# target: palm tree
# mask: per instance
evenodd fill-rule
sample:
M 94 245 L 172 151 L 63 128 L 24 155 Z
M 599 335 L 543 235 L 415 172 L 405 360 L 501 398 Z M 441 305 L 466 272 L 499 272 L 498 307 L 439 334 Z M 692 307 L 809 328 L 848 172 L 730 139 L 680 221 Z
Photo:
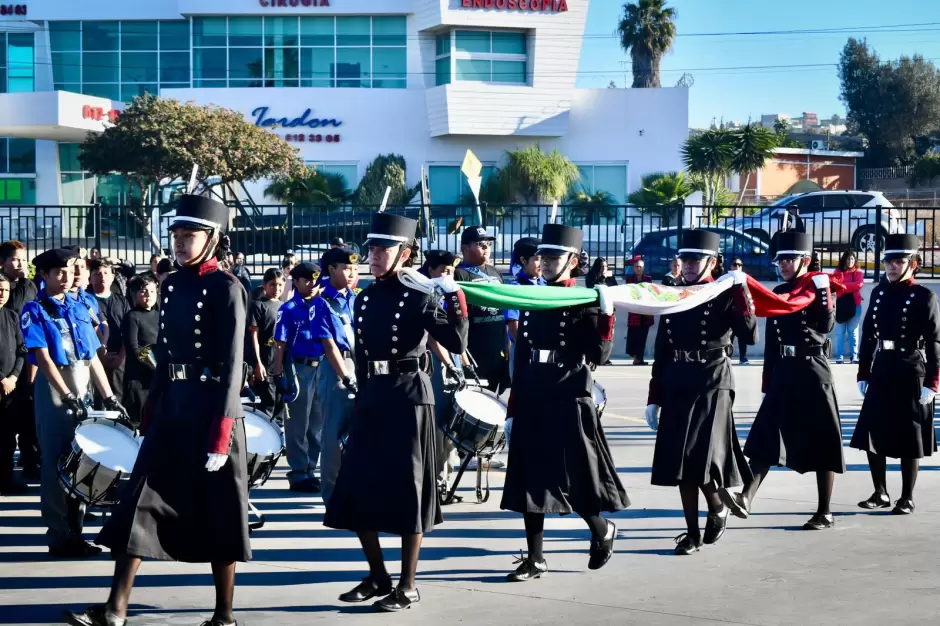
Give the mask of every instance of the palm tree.
M 771 158 L 777 145 L 777 140 L 774 133 L 758 124 L 750 123 L 733 132 L 734 146 L 734 152 L 730 163 L 733 171 L 746 176 L 736 203 L 741 204 L 751 177 L 752 173 L 762 169 L 767 159 Z
M 708 205 L 714 204 L 719 187 L 723 189 L 725 180 L 732 170 L 732 162 L 735 152 L 735 140 L 731 131 L 715 129 L 709 129 L 688 138 L 683 144 L 681 150 L 683 161 L 689 174 L 700 181 L 703 193 L 703 204 Z
M 670 50 L 676 35 L 675 21 L 677 14 L 676 9 L 665 6 L 665 0 L 636 0 L 636 3 L 624 3 L 623 14 L 618 27 L 622 48 L 632 56 L 633 88 L 660 88 L 660 63 L 664 54 Z
M 638 210 L 661 216 L 664 226 L 668 226 L 672 217 L 683 205 L 685 200 L 695 190 L 683 172 L 655 172 L 644 175 L 641 179 L 641 188 L 628 196 L 628 202 L 636 206 Z
M 579 226 L 599 223 L 597 218 L 615 218 L 618 212 L 616 208 L 617 201 L 613 194 L 602 189 L 592 194 L 581 188 L 571 193 L 567 199 L 567 204 L 571 206 L 573 215 L 579 219 Z
M 566 197 L 573 185 L 580 180 L 580 171 L 576 165 L 556 149 L 549 153 L 544 152 L 538 145 L 507 153 L 508 164 L 498 173 L 505 178 L 499 187 L 508 190 L 514 198 L 526 204 L 547 204 Z
M 283 177 L 275 179 L 265 188 L 264 195 L 284 203 L 293 203 L 301 205 L 325 205 L 332 206 L 343 203 L 348 197 L 345 178 L 340 174 L 330 173 L 309 172 L 293 177 Z

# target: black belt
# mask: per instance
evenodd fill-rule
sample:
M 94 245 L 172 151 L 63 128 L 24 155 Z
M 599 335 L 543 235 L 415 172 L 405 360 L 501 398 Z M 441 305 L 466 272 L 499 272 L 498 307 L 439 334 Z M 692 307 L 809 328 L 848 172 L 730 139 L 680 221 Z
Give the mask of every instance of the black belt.
M 222 368 L 219 365 L 214 367 L 203 364 L 178 364 L 168 363 L 169 381 L 196 380 L 203 382 L 210 380 L 220 382 L 220 377 L 217 371 Z
M 352 351 L 346 350 L 340 350 L 340 354 L 342 358 L 354 359 L 354 354 Z
M 532 349 L 530 352 L 530 363 L 557 364 L 561 365 L 564 364 L 576 365 L 584 361 L 583 356 L 577 356 L 569 354 L 559 350 L 540 350 Z
M 732 347 L 730 345 L 725 347 L 709 349 L 691 350 L 693 351 L 677 350 L 673 351 L 674 360 L 678 362 L 697 362 L 701 363 L 723 359 L 728 356 L 728 349 Z
M 294 357 L 292 359 L 294 363 L 300 365 L 304 365 L 312 367 L 318 367 L 320 363 L 320 358 L 318 357 L 314 358 Z
M 421 371 L 427 371 L 430 360 L 427 353 L 419 357 L 412 357 L 395 360 L 386 360 L 368 361 L 366 365 L 367 377 L 408 373 L 413 373 Z
M 823 346 L 807 346 L 779 345 L 779 352 L 781 357 L 804 357 L 825 355 L 825 352 Z
M 884 340 L 879 340 L 877 343 L 877 350 L 906 352 L 914 352 L 922 349 L 919 342 Z

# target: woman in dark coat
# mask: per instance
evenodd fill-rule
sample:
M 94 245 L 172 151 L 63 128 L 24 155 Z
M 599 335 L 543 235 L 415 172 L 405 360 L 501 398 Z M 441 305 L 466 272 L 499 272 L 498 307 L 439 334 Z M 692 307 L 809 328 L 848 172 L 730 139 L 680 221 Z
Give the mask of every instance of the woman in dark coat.
M 919 468 L 919 459 L 933 454 L 937 449 L 934 425 L 934 400 L 940 380 L 940 315 L 936 293 L 914 281 L 919 262 L 916 256 L 919 240 L 915 235 L 886 235 L 884 262 L 887 279 L 875 288 L 863 325 L 859 356 L 858 385 L 864 400 L 850 446 L 867 452 L 875 492 L 858 505 L 866 509 L 888 508 L 891 504 L 886 485 L 886 457 L 900 458 L 902 481 L 902 493 L 892 512 L 901 515 L 913 513 L 914 509 L 913 492 Z
M 70 613 L 65 616 L 70 625 L 124 625 L 134 578 L 142 558 L 211 563 L 216 591 L 215 612 L 203 626 L 232 625 L 235 562 L 250 560 L 246 449 L 240 394 L 244 381 L 243 349 L 247 294 L 234 276 L 219 270 L 215 256 L 223 229 L 228 225 L 229 211 L 225 205 L 207 198 L 184 194 L 180 199 L 172 225 L 176 262 L 182 267 L 163 282 L 160 300 L 160 330 L 154 353 L 157 364 L 140 432 L 145 435 L 131 479 L 122 492 L 121 501 L 99 535 L 97 542 L 110 548 L 117 559 L 108 604 L 94 606 L 81 613 Z
M 150 274 L 143 274 L 130 280 L 128 286 L 133 302 L 133 308 L 125 315 L 122 325 L 122 335 L 126 357 L 124 380 L 124 402 L 135 428 L 139 427 L 144 408 L 149 392 L 155 368 L 154 362 L 147 358 L 146 352 L 152 353 L 157 342 L 160 314 L 155 307 L 157 300 L 157 284 Z
M 585 285 L 589 288 L 593 288 L 597 285 L 615 286 L 619 285 L 616 278 L 610 271 L 605 257 L 598 257 L 592 265 L 591 270 L 585 278 Z M 605 340 L 602 345 L 602 353 L 598 364 L 603 365 L 609 365 L 613 348 L 614 336 L 612 331 L 609 340 Z M 613 321 L 614 327 L 616 323 L 614 315 Z
M 785 281 L 774 288 L 774 292 L 782 294 L 805 288 L 812 281 L 817 296 L 811 305 L 798 312 L 768 318 L 762 390 L 766 394 L 747 438 L 743 453 L 749 458 L 753 476 L 741 494 L 732 494 L 724 489 L 719 494 L 737 517 L 746 518 L 757 491 L 772 466 L 785 466 L 800 473 L 815 472 L 818 490 L 818 506 L 816 514 L 802 527 L 807 530 L 830 529 L 835 522 L 829 507 L 835 473 L 845 473 L 845 464 L 842 449 L 842 433 L 839 411 L 828 361 L 828 334 L 834 325 L 834 308 L 827 274 L 807 274 L 812 242 L 809 234 L 792 232 L 781 234 L 779 251 L 775 260 Z
M 646 345 L 650 327 L 654 324 L 653 316 L 632 313 L 628 313 L 627 322 L 626 354 L 634 357 L 633 365 L 646 365 L 645 356 Z M 653 283 L 652 276 L 644 273 L 645 263 L 641 256 L 635 256 L 632 265 L 633 273 L 625 277 L 624 284 Z
M 703 543 L 715 543 L 724 534 L 726 515 L 717 490 L 739 485 L 750 479 L 750 472 L 738 441 L 733 417 L 734 383 L 729 359 L 732 335 L 748 336 L 753 345 L 756 326 L 744 275 L 733 274 L 723 279 L 736 283 L 712 300 L 686 311 L 662 317 L 657 334 L 646 418 L 651 428 L 657 432 L 652 471 L 652 485 L 678 486 L 688 530 L 677 538 L 676 554 L 687 555 L 698 551 Z M 685 283 L 691 285 L 713 282 L 713 273 L 720 273 L 717 263 L 719 236 L 713 232 L 694 229 L 684 232 L 679 254 Z M 709 511 L 704 537 L 700 534 L 698 502 L 700 490 L 705 496 Z
M 617 512 L 630 504 L 619 478 L 592 397 L 593 383 L 590 366 L 600 361 L 602 344 L 612 330 L 612 316 L 590 305 L 541 311 L 523 311 L 508 413 L 512 420 L 512 441 L 501 507 L 524 515 L 528 553 L 517 569 L 508 576 L 510 581 L 525 581 L 542 576 L 548 569 L 543 553 L 544 518 L 547 513 L 569 514 L 575 512 L 587 522 L 592 534 L 589 569 L 599 569 L 612 556 L 616 525 L 600 516 L 602 512 Z M 573 285 L 571 270 L 576 267 L 583 234 L 582 230 L 549 223 L 543 227 L 542 242 L 538 249 L 541 259 L 542 275 L 550 289 Z
M 452 276 L 442 277 L 445 314 L 439 293 L 424 293 L 405 286 L 398 279 L 398 269 L 411 258 L 417 221 L 396 215 L 379 212 L 373 216 L 368 238 L 370 269 L 376 280 L 357 296 L 354 313 L 356 365 L 357 398 L 348 441 L 339 475 L 327 506 L 324 526 L 356 532 L 369 565 L 369 574 L 358 586 L 338 598 L 343 602 L 361 602 L 384 595 L 374 606 L 385 611 L 405 610 L 421 600 L 414 581 L 423 534 L 443 521 L 438 500 L 434 401 L 426 343 L 431 335 L 446 352 L 461 354 L 466 348 L 466 304 Z M 394 590 L 379 544 L 378 532 L 402 536 L 402 570 L 398 585 Z

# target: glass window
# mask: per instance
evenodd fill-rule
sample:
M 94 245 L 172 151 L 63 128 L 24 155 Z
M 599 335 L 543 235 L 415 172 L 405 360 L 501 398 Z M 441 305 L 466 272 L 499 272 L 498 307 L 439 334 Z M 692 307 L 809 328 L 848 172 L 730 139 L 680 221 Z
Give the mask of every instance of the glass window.
M 115 21 L 86 21 L 82 23 L 82 49 L 85 51 L 115 51 L 119 49 L 119 40 L 118 36 L 119 22 Z
M 517 32 L 504 32 L 494 31 L 492 34 L 492 52 L 495 54 L 527 54 L 525 33 Z
M 308 165 L 313 165 L 318 173 L 325 174 L 336 174 L 342 176 L 346 184 L 346 189 L 350 190 L 355 188 L 359 185 L 358 164 L 313 163 L 308 163 Z
M 369 77 L 371 69 L 370 48 L 336 48 L 336 69 L 337 87 L 370 87 Z
M 8 139 L 0 137 L 0 173 L 8 173 L 8 163 L 7 159 L 8 153 Z
M 618 204 L 626 204 L 628 164 L 612 164 L 610 165 L 578 165 L 581 175 L 580 185 L 587 194 L 594 194 L 600 192 L 610 193 Z
M 193 87 L 200 88 L 225 88 L 227 85 L 225 80 L 205 80 L 193 79 Z
M 295 17 L 275 17 L 273 18 L 264 18 L 264 46 L 279 46 L 292 47 L 298 45 L 298 19 Z
M 492 81 L 502 83 L 516 83 L 523 84 L 527 82 L 526 77 L 526 62 L 506 61 L 493 61 L 492 68 Z
M 451 50 L 451 37 L 450 32 L 436 36 L 436 52 L 437 56 L 450 54 Z
M 198 48 L 193 49 L 193 77 L 201 79 L 226 79 L 227 75 L 226 54 L 226 49 Z
M 301 69 L 301 86 L 310 87 L 333 87 L 334 48 L 330 47 L 326 49 L 302 48 L 300 52 Z
M 76 51 L 81 50 L 81 22 L 75 21 L 49 21 L 50 44 L 52 51 Z
M 105 83 L 110 82 L 117 83 L 119 78 L 119 60 L 117 52 L 82 52 L 83 80 L 84 83 Z
M 185 89 L 190 87 L 190 84 L 188 82 L 182 83 L 162 83 L 161 81 L 160 88 L 161 90 L 172 89 Z
M 406 48 L 373 48 L 373 60 L 372 65 L 373 79 L 373 88 L 405 88 L 407 75 L 406 58 Z
M 463 52 L 478 53 L 491 53 L 491 37 L 489 31 L 466 31 L 456 30 L 455 46 L 456 50 Z
M 58 91 L 66 91 L 74 93 L 81 93 L 81 83 L 54 83 L 54 89 Z
M 457 80 L 468 81 L 491 81 L 491 61 L 485 60 L 470 60 L 458 59 L 456 62 L 456 74 Z
M 302 46 L 331 47 L 334 45 L 334 17 L 300 17 L 300 40 Z
M 0 93 L 4 93 L 6 91 L 7 79 L 7 71 L 5 67 L 0 67 Z
M 60 171 L 69 172 L 82 171 L 79 160 L 79 156 L 81 149 L 81 144 L 73 143 L 59 143 L 58 147 Z
M 244 79 L 261 78 L 263 70 L 262 52 L 262 48 L 232 48 L 228 50 L 228 77 L 231 79 Z M 220 79 L 225 75 L 219 75 Z
M 7 63 L 6 57 L 7 51 L 3 33 L 0 33 L 0 68 L 5 67 Z
M 160 52 L 160 75 L 159 77 L 161 82 L 188 82 L 190 78 L 189 63 L 191 55 L 187 52 Z
M 451 59 L 449 56 L 436 60 L 436 85 L 451 84 Z
M 371 37 L 371 19 L 368 17 L 336 17 L 337 40 L 336 46 L 369 46 Z
M 157 50 L 158 46 L 158 26 L 156 21 L 126 21 L 121 23 L 121 50 Z
M 262 34 L 263 30 L 261 17 L 230 17 L 228 25 L 228 46 L 262 46 Z
M 9 173 L 36 173 L 35 156 L 35 140 L 30 139 L 10 138 L 8 141 L 8 147 Z
M 116 101 L 120 101 L 120 85 L 116 83 L 112 84 L 104 84 L 84 83 L 81 88 L 81 93 L 86 95 L 110 99 Z
M 265 48 L 265 86 L 274 87 L 298 87 L 299 68 L 298 49 L 294 48 Z
M 407 28 L 407 19 L 403 16 L 395 16 L 393 17 L 376 17 L 372 18 L 372 46 L 406 46 Z
M 188 51 L 190 48 L 190 22 L 187 20 L 175 20 L 171 21 L 162 21 L 159 23 L 160 39 L 160 49 L 164 51 L 171 50 L 184 50 Z
M 462 185 L 462 177 L 459 166 L 430 166 L 428 170 L 428 178 L 431 202 L 437 204 L 459 204 Z
M 157 52 L 122 52 L 121 57 L 121 82 L 155 82 L 158 78 Z
M 76 61 L 74 53 L 59 53 L 53 52 L 51 56 L 53 68 L 53 78 L 55 83 L 80 83 L 81 79 L 81 64 Z
M 192 19 L 193 46 L 197 47 L 204 46 L 225 46 L 227 37 L 226 17 L 197 17 Z
M 7 70 L 8 82 L 7 91 L 12 92 L 30 92 L 34 90 L 34 35 L 30 33 L 10 33 L 8 37 L 7 58 Z
M 158 85 L 155 83 L 151 84 L 141 83 L 134 83 L 132 84 L 123 84 L 121 87 L 121 100 L 127 102 L 131 101 L 136 97 L 145 95 L 146 94 L 158 95 L 159 93 Z

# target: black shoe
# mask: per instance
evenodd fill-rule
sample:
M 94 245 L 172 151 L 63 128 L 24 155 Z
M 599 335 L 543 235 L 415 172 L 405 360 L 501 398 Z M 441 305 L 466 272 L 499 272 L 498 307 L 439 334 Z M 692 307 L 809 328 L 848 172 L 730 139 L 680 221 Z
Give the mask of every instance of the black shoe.
M 703 537 L 703 544 L 716 544 L 726 531 L 727 521 L 730 511 L 730 507 L 724 506 L 722 512 L 715 514 L 708 514 Z
M 891 506 L 890 498 L 888 494 L 884 493 L 875 492 L 866 500 L 859 502 L 858 506 L 863 509 L 872 510 L 882 508 L 887 508 Z
M 834 525 L 834 517 L 830 514 L 821 515 L 817 514 L 812 517 L 809 521 L 804 524 L 802 528 L 805 530 L 823 530 L 832 528 Z
M 11 479 L 10 481 L 0 484 L 0 495 L 5 496 L 11 496 L 24 495 L 28 493 L 29 489 L 28 485 Z
M 590 555 L 588 567 L 592 570 L 597 570 L 604 566 L 611 558 L 613 551 L 613 545 L 616 538 L 617 531 L 616 526 L 612 521 L 606 520 L 608 531 L 607 536 L 599 538 L 592 537 L 590 545 Z
M 700 549 L 703 544 L 701 536 L 692 536 L 687 533 L 683 533 L 675 539 L 676 544 L 675 553 L 677 555 L 690 555 Z
M 547 562 L 544 559 L 540 561 L 535 561 L 528 557 L 523 557 L 520 555 L 514 563 L 520 563 L 519 567 L 513 572 L 507 575 L 507 580 L 511 582 L 522 582 L 534 579 L 539 578 L 548 572 Z
M 343 602 L 352 603 L 356 603 L 363 602 L 377 596 L 386 596 L 392 592 L 392 580 L 389 578 L 382 580 L 376 580 L 372 576 L 368 576 L 358 585 L 350 591 L 340 595 L 338 599 Z
M 321 489 L 320 482 L 314 478 L 306 478 L 306 479 L 290 484 L 289 487 L 290 491 L 293 491 L 305 493 L 319 493 Z
M 54 557 L 68 559 L 78 559 L 96 556 L 102 553 L 102 549 L 86 542 L 79 538 L 49 547 L 49 553 Z
M 420 595 L 417 589 L 411 592 L 407 592 L 399 588 L 395 588 L 391 593 L 381 600 L 374 603 L 373 606 L 380 610 L 390 612 L 396 612 L 412 608 L 420 602 Z
M 230 623 L 226 623 L 221 620 L 213 618 L 213 619 L 202 622 L 199 626 L 237 626 L 237 620 Z
M 749 516 L 749 502 L 746 496 L 741 493 L 733 493 L 726 489 L 722 488 L 717 491 L 723 504 L 729 509 L 731 514 L 742 519 L 747 519 Z
M 913 513 L 916 508 L 912 499 L 902 498 L 897 501 L 892 511 L 892 514 L 897 515 L 908 515 Z
M 125 626 L 127 619 L 119 617 L 110 612 L 105 605 L 95 605 L 80 613 L 68 611 L 64 613 L 63 620 L 68 624 L 75 626 Z

